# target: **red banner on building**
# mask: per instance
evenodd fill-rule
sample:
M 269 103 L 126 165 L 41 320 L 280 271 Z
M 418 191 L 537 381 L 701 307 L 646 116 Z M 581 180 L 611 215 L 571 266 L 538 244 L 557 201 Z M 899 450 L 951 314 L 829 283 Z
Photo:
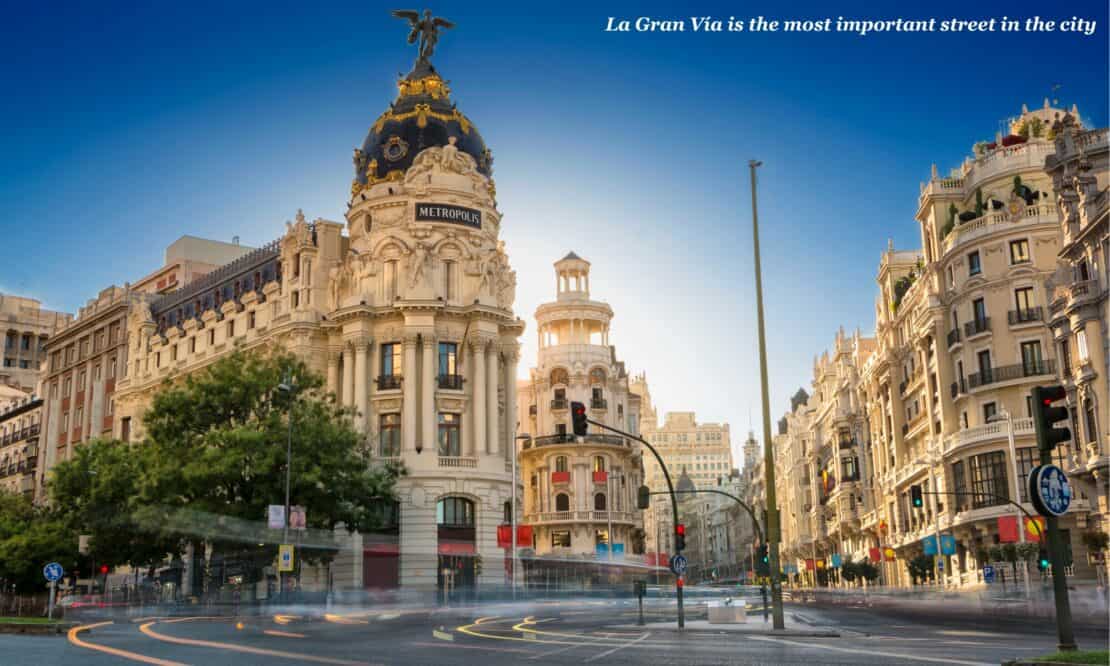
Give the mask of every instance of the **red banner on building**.
M 593 483 L 603 484 L 607 482 L 607 472 L 602 470 L 603 471 L 593 471 Z
M 816 567 L 815 564 L 815 560 L 811 558 L 807 558 L 805 561 L 805 566 L 808 571 L 815 571 Z
M 533 538 L 533 530 L 531 525 L 517 525 L 517 547 L 531 547 Z M 507 549 L 510 548 L 511 530 L 511 525 L 502 524 L 497 527 L 497 544 L 499 548 Z
M 1011 514 L 1005 516 L 1001 516 L 997 519 L 997 523 L 999 534 L 999 543 L 1012 543 L 1017 542 L 1019 538 L 1017 518 Z
M 551 473 L 551 479 L 552 483 L 570 483 L 570 472 L 566 471 L 562 472 L 556 471 Z
M 871 547 L 869 550 L 869 556 L 872 562 L 876 563 L 880 562 L 882 558 L 880 548 L 876 547 Z

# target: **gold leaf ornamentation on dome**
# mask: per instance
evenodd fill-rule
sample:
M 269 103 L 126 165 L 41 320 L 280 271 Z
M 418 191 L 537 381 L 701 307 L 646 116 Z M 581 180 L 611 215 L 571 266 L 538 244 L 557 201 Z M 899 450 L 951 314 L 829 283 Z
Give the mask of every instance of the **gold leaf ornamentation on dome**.
M 425 95 L 437 100 L 446 98 L 450 95 L 450 90 L 446 82 L 442 80 L 439 76 L 434 75 L 414 80 L 407 80 L 403 79 L 397 82 L 400 96 L 404 97 L 408 96 Z
M 427 124 L 427 118 L 431 117 L 446 122 L 457 121 L 463 132 L 469 134 L 472 124 L 467 118 L 456 109 L 452 109 L 450 113 L 440 113 L 432 110 L 428 104 L 416 104 L 410 112 L 395 113 L 391 110 L 384 112 L 375 122 L 372 127 L 373 133 L 379 133 L 387 122 L 400 122 L 412 118 L 416 118 L 419 127 L 424 128 Z

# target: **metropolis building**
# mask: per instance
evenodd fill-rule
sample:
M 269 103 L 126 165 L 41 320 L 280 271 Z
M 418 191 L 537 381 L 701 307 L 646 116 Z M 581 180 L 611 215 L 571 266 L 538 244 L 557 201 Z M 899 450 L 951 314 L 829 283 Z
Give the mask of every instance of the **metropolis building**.
M 429 61 L 423 46 L 412 72 L 398 81 L 398 98 L 373 123 L 355 156 L 345 223 L 319 219 L 310 222 L 299 211 L 282 236 L 176 291 L 147 300 L 128 315 L 128 365 L 116 388 L 117 421 L 130 423 L 129 438 L 143 437 L 143 415 L 163 380 L 197 371 L 235 349 L 281 348 L 294 352 L 327 379 L 327 389 L 356 411 L 356 426 L 370 442 L 377 463 L 402 462 L 408 473 L 399 480 L 395 523 L 380 534 L 352 535 L 333 568 L 337 588 L 394 587 L 429 589 L 504 581 L 496 527 L 507 519 L 520 335 L 526 325 L 513 315 L 516 279 L 500 236 L 501 214 L 496 204 L 491 155 L 475 125 L 452 102 L 448 85 Z

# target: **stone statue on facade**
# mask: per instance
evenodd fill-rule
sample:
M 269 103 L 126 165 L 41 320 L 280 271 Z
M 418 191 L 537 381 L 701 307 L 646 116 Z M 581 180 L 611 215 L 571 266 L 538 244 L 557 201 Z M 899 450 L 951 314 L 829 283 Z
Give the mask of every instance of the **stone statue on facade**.
M 425 10 L 422 18 L 418 11 L 412 10 L 392 10 L 392 16 L 408 21 L 411 28 L 407 41 L 408 44 L 418 43 L 418 56 L 417 63 L 427 63 L 434 52 L 438 39 L 440 29 L 454 29 L 455 24 L 440 17 L 433 17 L 430 10 Z
M 414 246 L 410 259 L 410 288 L 414 288 L 418 285 L 422 283 L 425 277 L 431 258 L 424 243 L 417 241 Z

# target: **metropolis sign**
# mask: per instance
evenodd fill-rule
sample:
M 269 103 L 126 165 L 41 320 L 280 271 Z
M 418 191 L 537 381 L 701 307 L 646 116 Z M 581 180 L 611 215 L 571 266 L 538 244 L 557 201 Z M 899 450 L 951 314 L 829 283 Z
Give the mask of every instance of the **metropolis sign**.
M 415 220 L 420 221 L 427 221 L 444 222 L 463 225 L 477 229 L 482 229 L 481 211 L 454 205 L 431 203 L 417 203 Z

